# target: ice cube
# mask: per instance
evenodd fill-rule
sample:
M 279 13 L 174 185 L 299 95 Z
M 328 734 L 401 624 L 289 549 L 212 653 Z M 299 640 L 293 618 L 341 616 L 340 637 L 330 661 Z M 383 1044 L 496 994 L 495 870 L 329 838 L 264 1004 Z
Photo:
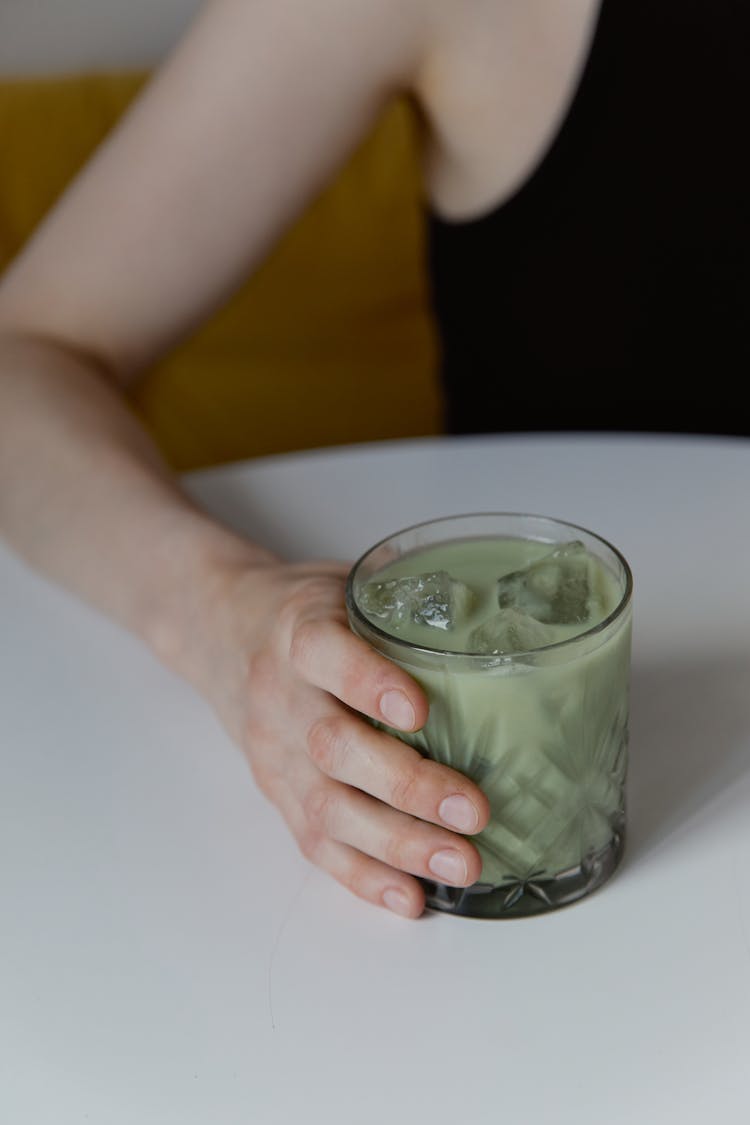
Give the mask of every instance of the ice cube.
M 522 611 L 540 622 L 553 624 L 583 624 L 589 619 L 592 609 L 593 559 L 581 542 L 573 541 L 559 547 L 538 561 L 521 570 L 502 576 L 498 581 L 498 603 L 501 609 L 513 607 Z
M 474 599 L 471 589 L 444 571 L 392 579 L 382 582 L 369 582 L 360 593 L 360 604 L 366 615 L 396 629 L 409 622 L 446 630 L 453 628 L 463 620 L 469 611 Z
M 472 652 L 486 654 L 513 653 L 530 651 L 552 643 L 555 639 L 553 631 L 533 617 L 515 608 L 505 608 L 473 630 L 469 637 L 469 648 Z

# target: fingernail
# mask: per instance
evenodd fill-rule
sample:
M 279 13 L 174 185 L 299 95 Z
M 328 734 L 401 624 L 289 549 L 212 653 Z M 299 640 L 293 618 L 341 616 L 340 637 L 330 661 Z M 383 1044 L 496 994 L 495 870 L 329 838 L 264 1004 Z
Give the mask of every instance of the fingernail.
M 387 888 L 382 895 L 384 905 L 393 912 L 399 915 L 407 917 L 411 914 L 409 898 L 404 892 L 396 888 Z
M 380 710 L 383 717 L 388 724 L 394 727 L 407 730 L 413 729 L 415 722 L 415 712 L 410 702 L 404 693 L 397 690 L 392 690 L 384 693 L 380 701 Z
M 466 797 L 459 794 L 455 794 L 444 799 L 439 806 L 439 814 L 444 824 L 459 831 L 471 833 L 476 830 L 479 819 L 478 811 L 472 802 Z
M 430 858 L 428 865 L 431 872 L 443 882 L 460 885 L 465 884 L 467 879 L 467 865 L 461 853 L 452 849 L 446 849 L 434 853 Z

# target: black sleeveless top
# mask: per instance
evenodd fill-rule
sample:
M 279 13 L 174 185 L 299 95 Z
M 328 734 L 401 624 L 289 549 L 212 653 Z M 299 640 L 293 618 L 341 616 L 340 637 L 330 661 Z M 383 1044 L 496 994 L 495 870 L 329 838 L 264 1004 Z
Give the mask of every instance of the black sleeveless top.
M 604 0 L 590 54 L 570 110 L 550 149 L 525 184 L 505 204 L 473 221 L 451 222 L 431 214 L 428 220 L 432 291 L 441 340 L 448 429 L 452 432 L 578 429 L 750 433 L 750 414 L 743 393 L 750 366 L 750 4 L 747 0 Z

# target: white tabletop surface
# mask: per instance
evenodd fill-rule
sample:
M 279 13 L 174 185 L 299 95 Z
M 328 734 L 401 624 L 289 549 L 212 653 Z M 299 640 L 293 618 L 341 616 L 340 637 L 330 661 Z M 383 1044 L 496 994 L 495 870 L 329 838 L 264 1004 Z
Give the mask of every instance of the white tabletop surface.
M 524 510 L 571 519 L 610 538 L 630 559 L 636 579 L 628 851 L 621 869 L 601 891 L 565 910 L 528 920 L 479 921 L 432 914 L 412 923 L 356 900 L 301 858 L 276 813 L 254 789 L 248 770 L 205 704 L 120 630 L 35 576 L 0 548 L 0 1121 L 5 1125 L 274 1125 L 405 1122 L 547 1125 L 748 1125 L 750 1108 L 750 441 L 709 439 L 565 437 L 430 440 L 281 457 L 194 475 L 188 485 L 208 507 L 289 556 L 355 556 L 381 536 L 417 520 L 470 510 Z

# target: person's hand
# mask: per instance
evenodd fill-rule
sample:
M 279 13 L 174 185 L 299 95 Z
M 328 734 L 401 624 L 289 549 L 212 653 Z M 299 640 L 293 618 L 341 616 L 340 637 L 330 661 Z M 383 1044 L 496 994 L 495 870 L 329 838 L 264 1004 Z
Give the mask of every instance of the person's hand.
M 406 732 L 419 729 L 426 722 L 428 705 L 422 689 L 403 671 L 349 631 L 344 604 L 345 565 L 325 562 L 305 564 L 272 564 L 233 569 L 222 582 L 213 604 L 210 627 L 198 626 L 207 644 L 199 671 L 192 676 L 246 754 L 258 786 L 282 814 L 304 855 L 357 895 L 408 917 L 417 917 L 424 909 L 424 892 L 414 875 L 455 886 L 469 886 L 481 876 L 481 861 L 475 846 L 461 833 L 472 834 L 484 828 L 489 816 L 488 800 L 473 782 L 450 768 L 423 758 L 416 750 L 362 720 L 364 714 Z

